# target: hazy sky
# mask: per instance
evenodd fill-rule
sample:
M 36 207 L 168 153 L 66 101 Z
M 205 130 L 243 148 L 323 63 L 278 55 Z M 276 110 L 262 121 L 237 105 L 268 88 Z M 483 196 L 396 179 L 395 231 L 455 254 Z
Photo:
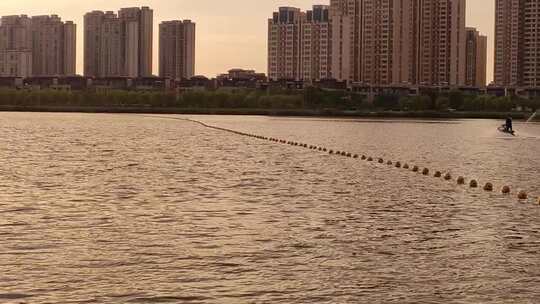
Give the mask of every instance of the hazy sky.
M 154 45 L 154 73 L 157 73 L 157 24 L 162 20 L 190 19 L 197 23 L 197 30 L 196 73 L 209 76 L 214 76 L 234 67 L 255 69 L 266 73 L 266 50 L 267 20 L 279 6 L 292 6 L 308 9 L 314 4 L 328 4 L 329 0 L 314 1 L 308 0 L 230 0 L 226 1 L 216 0 L 148 0 L 144 1 L 122 0 L 0 0 L 0 15 L 26 14 L 30 15 L 57 14 L 64 20 L 74 20 L 78 27 L 78 72 L 82 74 L 82 63 L 83 57 L 82 44 L 83 15 L 87 12 L 93 10 L 110 10 L 117 11 L 120 7 L 143 6 L 149 6 L 154 9 Z M 494 16 L 494 0 L 468 0 L 467 26 L 477 27 L 483 34 L 487 34 L 489 39 L 488 62 L 488 81 L 492 79 Z

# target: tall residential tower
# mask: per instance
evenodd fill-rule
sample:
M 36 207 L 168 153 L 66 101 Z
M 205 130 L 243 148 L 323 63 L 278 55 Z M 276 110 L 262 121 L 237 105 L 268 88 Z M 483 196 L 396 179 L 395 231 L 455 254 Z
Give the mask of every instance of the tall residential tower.
M 360 14 L 361 0 L 330 0 L 330 14 L 332 33 L 332 60 L 331 64 L 332 74 L 334 78 L 340 81 L 344 81 L 355 82 L 359 81 L 360 75 L 360 40 L 361 36 L 360 29 Z
M 84 18 L 84 30 L 85 34 L 84 47 L 84 56 L 85 60 L 84 75 L 91 77 L 147 77 L 152 75 L 153 12 L 149 7 L 140 8 L 124 8 L 119 11 L 118 15 L 113 12 L 94 11 L 86 14 Z
M 188 20 L 182 21 L 168 21 L 162 22 L 159 26 L 159 73 L 160 77 L 169 77 L 173 79 L 189 79 L 195 75 L 195 50 L 196 24 Z
M 300 73 L 301 79 L 309 81 L 313 80 L 332 79 L 331 65 L 332 57 L 332 34 L 329 13 L 329 6 L 321 5 L 315 5 L 312 10 L 307 11 L 301 27 L 300 62 Z
M 495 45 L 495 70 L 494 81 L 496 85 L 505 86 L 540 87 L 540 0 L 496 0 Z
M 426 0 L 420 1 L 416 0 L 414 5 L 418 5 L 418 13 L 416 25 L 418 30 L 415 46 L 417 49 L 417 84 L 431 86 L 436 85 L 449 86 L 461 85 L 465 85 L 465 76 L 466 58 L 465 54 L 466 28 L 465 18 L 466 14 L 466 0 Z
M 474 28 L 467 28 L 466 49 L 466 85 L 473 87 L 486 87 L 487 52 L 487 37 L 482 35 Z
M 71 76 L 76 74 L 76 26 L 72 21 L 62 22 L 58 16 L 53 15 L 51 16 L 35 16 L 31 18 L 32 32 L 32 74 L 35 76 Z
M 275 80 L 285 79 L 290 80 L 299 80 L 303 78 L 300 70 L 301 36 L 301 30 L 305 17 L 305 13 L 301 12 L 299 8 L 287 7 L 280 7 L 278 11 L 273 13 L 273 17 L 268 20 L 268 79 Z
M 5 16 L 0 19 L 0 77 L 28 77 L 32 75 L 32 46 L 31 23 L 31 19 L 24 15 L 19 16 Z

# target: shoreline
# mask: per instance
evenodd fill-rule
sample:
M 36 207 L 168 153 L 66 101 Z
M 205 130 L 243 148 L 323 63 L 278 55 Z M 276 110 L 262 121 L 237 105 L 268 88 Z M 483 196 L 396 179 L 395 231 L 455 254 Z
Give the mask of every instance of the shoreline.
M 510 115 L 517 120 L 526 120 L 533 114 L 529 112 L 495 112 L 457 111 L 453 112 L 447 111 L 369 111 L 365 110 L 361 111 L 349 111 L 330 109 L 321 110 L 301 109 L 261 109 L 239 108 L 180 108 L 158 107 L 121 107 L 115 106 L 111 107 L 105 106 L 14 106 L 0 105 L 0 112 L 27 112 L 72 113 L 133 114 L 172 114 L 195 115 L 234 115 L 257 116 L 273 116 L 282 117 L 286 116 L 299 117 L 336 117 L 359 118 L 409 118 L 442 119 L 503 119 Z M 539 117 L 534 121 L 539 121 Z

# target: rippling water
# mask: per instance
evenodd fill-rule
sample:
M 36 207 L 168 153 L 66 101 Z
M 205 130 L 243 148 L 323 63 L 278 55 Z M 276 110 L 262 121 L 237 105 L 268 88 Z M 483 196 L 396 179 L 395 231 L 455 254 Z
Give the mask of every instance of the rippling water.
M 390 167 L 234 135 L 176 119 L 182 116 L 42 114 L 0 113 L 0 303 L 538 303 L 540 299 L 540 207 L 498 194 L 475 190 Z M 496 132 L 498 121 L 480 120 L 449 121 L 345 120 L 201 116 L 192 117 L 213 125 L 390 159 L 494 182 L 497 188 L 505 184 L 540 195 L 540 124 L 516 124 L 520 136 L 511 139 Z

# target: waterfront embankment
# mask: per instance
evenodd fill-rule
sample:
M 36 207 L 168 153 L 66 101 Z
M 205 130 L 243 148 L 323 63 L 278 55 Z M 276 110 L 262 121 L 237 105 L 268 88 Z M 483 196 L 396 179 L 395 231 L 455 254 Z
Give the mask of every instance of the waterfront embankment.
M 515 119 L 527 119 L 533 114 L 529 112 L 496 112 L 474 111 L 365 111 L 367 110 L 356 111 L 333 109 L 269 109 L 247 108 L 196 108 L 192 107 L 188 108 L 167 107 L 101 106 L 31 106 L 9 105 L 0 105 L 0 111 L 5 112 L 53 112 L 80 113 L 151 114 L 175 114 L 198 115 L 248 115 L 271 116 L 320 117 L 347 117 L 370 118 L 398 118 L 453 119 L 504 119 L 510 115 Z

